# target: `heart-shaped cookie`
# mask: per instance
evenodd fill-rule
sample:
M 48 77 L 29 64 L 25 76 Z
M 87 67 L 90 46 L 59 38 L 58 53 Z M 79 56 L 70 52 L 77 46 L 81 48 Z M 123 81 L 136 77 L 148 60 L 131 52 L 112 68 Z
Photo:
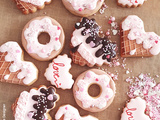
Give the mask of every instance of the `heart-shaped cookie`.
M 12 106 L 13 114 L 15 118 L 15 120 L 48 120 L 52 120 L 51 116 L 49 115 L 49 111 L 53 109 L 55 106 L 55 105 L 59 98 L 59 96 L 56 92 L 54 87 L 47 87 L 43 85 L 38 88 L 33 88 L 29 91 L 30 92 L 24 91 L 20 94 L 19 98 L 17 98 L 15 102 Z
M 5 82 L 17 84 L 24 85 L 30 85 L 36 81 L 38 76 L 38 71 L 36 67 L 33 63 L 29 62 L 23 60 L 23 52 L 21 48 L 20 47 L 17 42 L 10 41 L 0 46 L 0 80 L 1 82 Z
M 22 13 L 26 14 L 33 13 L 37 11 L 37 9 L 43 9 L 45 6 L 45 4 L 50 4 L 52 0 L 14 0 L 17 6 L 17 8 L 21 10 L 22 12 Z
M 142 5 L 145 1 L 146 0 L 117 0 L 118 5 L 122 6 L 123 7 L 129 7 L 127 8 L 134 7 L 138 7 Z
M 147 57 L 159 54 L 160 50 L 160 36 L 153 32 L 145 32 L 144 28 L 144 24 L 143 22 L 138 16 L 134 15 L 129 15 L 122 21 L 121 26 L 121 57 L 143 57 L 141 56 Z

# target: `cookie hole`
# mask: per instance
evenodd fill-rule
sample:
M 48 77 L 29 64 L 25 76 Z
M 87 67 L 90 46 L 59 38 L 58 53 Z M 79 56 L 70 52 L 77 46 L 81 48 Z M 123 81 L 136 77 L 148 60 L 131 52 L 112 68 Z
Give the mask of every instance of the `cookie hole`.
M 89 86 L 88 90 L 88 94 L 92 97 L 96 97 L 100 96 L 101 92 L 101 90 L 100 86 L 96 84 L 93 84 Z
M 38 37 L 38 41 L 40 44 L 44 44 L 44 45 L 50 42 L 50 35 L 49 34 L 45 32 L 41 32 Z

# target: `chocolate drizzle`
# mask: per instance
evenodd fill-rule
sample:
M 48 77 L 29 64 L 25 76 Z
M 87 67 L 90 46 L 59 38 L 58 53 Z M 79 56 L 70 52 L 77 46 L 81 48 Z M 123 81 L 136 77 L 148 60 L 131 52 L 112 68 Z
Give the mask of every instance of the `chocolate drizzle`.
M 50 109 L 54 107 L 54 103 L 57 99 L 58 98 L 55 94 L 54 96 L 55 90 L 53 87 L 51 87 L 47 89 L 43 88 L 40 89 L 40 92 L 44 94 L 42 95 L 33 95 L 32 98 L 33 100 L 39 102 L 33 105 L 34 109 L 38 110 L 37 111 L 37 112 L 30 111 L 29 114 L 32 114 L 31 117 L 36 120 L 42 120 L 46 119 L 47 120 L 45 117 L 45 113 L 47 112 L 47 109 Z
M 88 44 L 92 44 L 93 49 L 94 48 L 99 46 L 102 45 L 102 47 L 96 51 L 95 56 L 98 57 L 102 56 L 103 61 L 104 60 L 106 59 L 109 63 L 111 60 L 111 59 L 116 57 L 117 46 L 116 43 L 111 42 L 106 36 L 103 38 L 99 37 L 99 30 L 100 28 L 96 22 L 95 19 L 91 19 L 89 20 L 88 18 L 84 17 L 81 22 L 76 23 L 75 26 L 76 29 L 79 29 L 83 27 L 85 28 L 81 31 L 81 35 L 83 35 L 84 36 L 89 34 L 89 36 L 86 40 L 87 45 Z M 77 49 L 79 48 L 76 48 L 77 46 L 75 48 Z M 72 49 L 76 50 L 74 48 Z

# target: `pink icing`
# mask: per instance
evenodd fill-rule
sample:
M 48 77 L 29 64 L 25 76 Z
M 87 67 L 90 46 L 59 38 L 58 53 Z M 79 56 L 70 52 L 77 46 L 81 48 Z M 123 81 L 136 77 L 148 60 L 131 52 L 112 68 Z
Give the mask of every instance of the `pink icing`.
M 145 0 L 118 0 L 118 4 L 119 3 L 125 6 L 126 5 L 130 6 L 135 5 L 136 6 L 140 4 L 143 4 Z
M 146 104 L 145 100 L 144 100 L 139 97 L 138 97 L 134 99 L 131 99 L 129 103 L 127 103 L 126 107 L 125 107 L 121 116 L 121 120 L 152 120 L 148 117 L 150 116 L 148 116 L 144 113 L 146 108 Z
M 79 99 L 82 103 L 83 107 L 86 108 L 92 107 L 94 106 L 101 109 L 105 107 L 107 105 L 107 101 L 111 98 L 112 98 L 114 93 L 113 94 L 113 90 L 109 87 L 110 79 L 110 77 L 106 75 L 98 75 L 91 71 L 88 71 L 83 79 L 80 79 L 77 84 L 77 85 L 79 89 L 80 90 L 76 91 L 75 95 L 77 99 Z M 89 95 L 88 92 L 88 88 L 91 84 L 95 84 L 99 85 L 102 89 L 102 92 L 98 98 L 94 98 Z M 91 75 L 88 75 L 89 74 Z
M 72 76 L 69 72 L 69 71 L 71 67 L 71 59 L 69 58 L 68 57 L 65 53 L 64 55 L 60 55 L 56 58 L 54 59 L 52 63 L 50 63 L 48 68 L 47 68 L 45 73 L 44 75 L 48 81 L 50 81 L 52 85 L 54 85 L 58 88 L 67 89 L 71 89 L 72 85 L 73 85 L 74 81 L 72 78 Z
M 61 32 L 61 31 L 58 26 L 52 24 L 52 22 L 50 18 L 46 17 L 44 18 L 40 20 L 34 20 L 30 23 L 28 29 L 27 27 L 25 31 L 24 32 L 24 36 L 27 42 L 27 48 L 29 53 L 36 53 L 39 57 L 44 58 L 48 57 L 50 56 L 52 51 L 57 51 L 61 48 L 61 44 L 59 40 L 59 39 Z M 49 43 L 45 44 L 44 46 L 44 44 L 40 44 L 38 41 L 38 36 L 41 32 L 45 32 L 49 34 L 50 38 L 50 39 Z
M 136 40 L 136 43 L 139 44 L 143 44 L 144 49 L 149 49 L 149 51 L 152 55 L 156 55 L 159 54 L 160 50 L 160 36 L 159 36 L 153 32 L 145 32 L 144 27 L 143 21 L 137 16 L 135 15 L 129 15 L 122 23 L 122 27 L 123 31 L 125 31 L 130 30 L 130 31 L 128 35 L 128 39 L 131 40 Z
M 43 6 L 45 2 L 50 2 L 52 0 L 19 0 L 27 3 L 30 3 L 34 5 L 41 6 Z
M 68 0 L 66 1 L 70 2 L 73 8 L 78 11 L 83 11 L 81 10 L 87 9 L 92 10 L 96 8 L 97 4 L 98 1 L 102 2 L 102 0 Z
M 33 82 L 37 77 L 37 69 L 34 65 L 34 64 L 30 62 L 22 61 L 22 50 L 18 44 L 19 43 L 11 41 L 9 42 L 8 42 L 0 46 L 0 52 L 4 53 L 7 52 L 7 55 L 5 57 L 5 61 L 10 62 L 14 62 L 10 64 L 9 71 L 11 72 L 15 72 L 19 70 L 22 70 L 18 73 L 17 78 L 19 79 L 23 79 L 23 83 L 27 85 Z M 33 72 L 30 72 L 31 71 Z M 9 76 L 8 77 L 9 79 Z
M 60 107 L 55 115 L 55 119 L 58 120 L 64 115 L 64 119 L 62 120 L 98 120 L 98 119 L 89 115 L 87 116 L 81 117 L 79 114 L 78 110 L 72 106 L 70 105 L 65 105 Z

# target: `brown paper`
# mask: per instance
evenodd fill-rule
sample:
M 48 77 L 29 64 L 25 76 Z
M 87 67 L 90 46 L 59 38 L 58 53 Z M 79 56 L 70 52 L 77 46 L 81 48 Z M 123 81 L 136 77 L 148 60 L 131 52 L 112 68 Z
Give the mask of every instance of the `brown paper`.
M 104 111 L 97 113 L 91 113 L 84 110 L 79 107 L 75 102 L 73 95 L 72 90 L 65 90 L 57 89 L 57 93 L 60 95 L 60 99 L 57 103 L 56 106 L 50 113 L 53 119 L 56 112 L 60 106 L 66 104 L 70 104 L 77 108 L 81 115 L 86 115 L 90 114 L 96 117 L 100 120 L 119 120 L 125 103 L 128 98 L 126 94 L 128 90 L 128 83 L 125 82 L 125 79 L 130 76 L 136 76 L 143 72 L 144 73 L 151 73 L 152 76 L 159 74 L 160 69 L 160 65 L 159 61 L 160 57 L 160 53 L 159 55 L 148 58 L 127 58 L 126 63 L 126 70 L 120 66 L 111 68 L 104 64 L 101 68 L 106 69 L 111 72 L 115 73 L 118 72 L 119 74 L 118 81 L 115 81 L 116 85 L 117 91 L 115 98 L 112 104 Z M 61 0 L 53 0 L 51 4 L 45 6 L 44 10 L 39 10 L 35 13 L 27 15 L 23 15 L 17 8 L 15 3 L 11 0 L 1 0 L 0 3 L 1 7 L 0 8 L 0 45 L 10 40 L 17 41 L 22 48 L 21 37 L 21 33 L 23 28 L 28 21 L 35 17 L 47 15 L 57 20 L 62 26 L 64 30 L 66 38 L 66 43 L 64 48 L 61 54 L 65 53 L 69 55 L 69 50 L 70 50 L 69 46 L 71 35 L 73 31 L 75 22 L 79 21 L 80 17 L 73 15 L 65 9 L 63 5 Z M 144 3 L 141 7 L 135 8 L 123 8 L 117 5 L 117 0 L 106 0 L 105 3 L 110 7 L 106 9 L 104 14 L 97 13 L 97 14 L 88 18 L 95 18 L 97 22 L 102 28 L 103 31 L 107 31 L 107 29 L 110 29 L 110 25 L 108 23 L 108 16 L 115 16 L 118 23 L 126 16 L 132 14 L 138 15 L 144 22 L 146 31 L 153 31 L 159 35 L 160 35 L 160 0 L 149 0 Z M 51 86 L 50 82 L 48 82 L 44 76 L 45 69 L 46 69 L 51 61 L 45 62 L 41 62 L 31 58 L 25 51 L 24 55 L 24 59 L 32 62 L 36 65 L 39 70 L 39 74 L 38 79 L 33 85 L 29 86 L 24 86 L 16 85 L 5 83 L 0 83 L 0 120 L 13 120 L 14 118 L 12 114 L 11 106 L 12 104 L 20 94 L 23 91 L 29 91 L 33 87 L 37 87 L 41 85 Z M 72 67 L 70 71 L 75 79 L 78 75 L 86 70 L 91 69 L 88 67 L 82 67 L 73 63 L 72 62 Z M 120 40 L 118 35 L 112 37 L 111 40 L 116 41 L 118 45 Z M 127 69 L 132 70 L 129 74 L 125 74 Z M 158 78 L 156 82 L 159 82 Z M 121 57 L 118 55 L 119 59 Z

